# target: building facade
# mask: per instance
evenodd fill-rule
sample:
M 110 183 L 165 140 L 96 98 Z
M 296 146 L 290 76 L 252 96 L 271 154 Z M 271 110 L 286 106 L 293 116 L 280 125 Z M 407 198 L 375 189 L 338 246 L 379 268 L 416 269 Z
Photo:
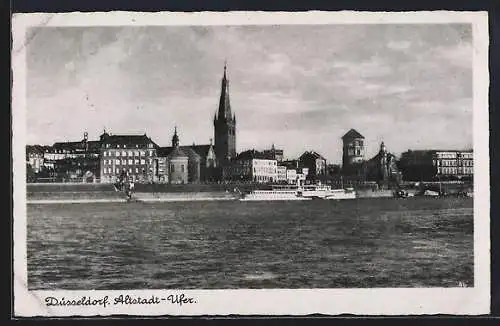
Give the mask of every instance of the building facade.
M 286 172 L 286 179 L 288 184 L 295 184 L 297 180 L 297 170 L 295 169 L 287 169 Z
M 33 173 L 38 173 L 43 169 L 44 165 L 44 156 L 45 150 L 44 146 L 36 145 L 27 145 L 26 148 L 26 164 L 31 168 Z
M 284 166 L 278 165 L 277 168 L 277 177 L 276 181 L 279 183 L 286 183 L 287 181 L 287 168 Z M 278 163 L 279 165 L 279 162 Z
M 409 150 L 406 152 L 402 153 L 399 165 L 403 175 L 403 180 L 408 181 L 429 181 L 453 179 L 469 179 L 473 178 L 474 170 L 473 150 Z
M 112 135 L 105 132 L 100 137 L 101 146 L 100 159 L 100 167 L 101 183 L 111 183 L 116 182 L 122 171 L 126 172 L 131 180 L 135 182 L 151 182 L 154 180 L 155 160 L 157 156 L 158 145 L 146 135 Z
M 276 183 L 278 178 L 278 166 L 276 160 L 268 159 L 268 157 L 261 152 L 253 150 L 249 150 L 241 153 L 234 159 L 229 169 L 229 173 L 231 180 L 238 181 L 243 181 L 261 183 Z
M 308 169 L 308 179 L 313 180 L 318 180 L 324 178 L 326 175 L 326 160 L 323 156 L 318 153 L 314 151 L 307 151 L 302 154 L 298 159 L 299 163 L 299 168 L 304 168 Z
M 168 154 L 167 158 L 168 166 L 168 182 L 171 184 L 184 184 L 188 183 L 188 177 L 189 173 L 188 170 L 189 158 L 187 154 L 185 154 L 183 150 L 178 147 L 175 147 L 172 152 Z
M 217 164 L 221 166 L 228 165 L 230 161 L 236 157 L 236 117 L 232 114 L 229 93 L 229 82 L 226 73 L 226 64 L 224 67 L 224 73 L 221 84 L 221 90 L 218 110 L 214 118 L 215 153 L 217 158 Z

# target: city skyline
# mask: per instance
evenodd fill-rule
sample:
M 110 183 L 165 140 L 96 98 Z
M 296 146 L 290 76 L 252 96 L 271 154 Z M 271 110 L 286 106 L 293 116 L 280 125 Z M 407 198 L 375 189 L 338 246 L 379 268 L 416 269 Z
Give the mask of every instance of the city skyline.
M 456 149 L 472 148 L 472 31 L 469 24 L 418 25 L 392 25 L 322 25 L 182 27 L 47 27 L 39 29 L 28 47 L 27 122 L 27 143 L 51 144 L 57 141 L 73 141 L 81 139 L 84 131 L 88 131 L 90 139 L 96 139 L 104 128 L 114 134 L 146 133 L 161 146 L 169 146 L 175 125 L 178 129 L 181 144 L 206 143 L 213 137 L 213 115 L 217 111 L 224 61 L 227 60 L 231 106 L 237 120 L 237 150 L 270 148 L 272 144 L 285 150 L 285 157 L 296 157 L 306 150 L 317 151 L 333 163 L 340 163 L 342 148 L 340 137 L 353 127 L 366 137 L 367 159 L 378 151 L 380 142 L 384 141 L 390 151 L 398 155 L 408 149 L 433 148 Z

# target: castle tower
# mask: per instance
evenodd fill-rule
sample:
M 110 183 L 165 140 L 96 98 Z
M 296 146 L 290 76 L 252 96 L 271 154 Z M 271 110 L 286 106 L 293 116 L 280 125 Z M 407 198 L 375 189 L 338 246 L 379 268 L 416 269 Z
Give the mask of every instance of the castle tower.
M 224 72 L 221 84 L 221 91 L 218 111 L 214 118 L 215 151 L 218 162 L 223 165 L 231 159 L 236 156 L 236 118 L 234 114 L 232 116 L 229 95 L 229 82 L 227 78 L 227 68 L 225 63 L 224 68 Z
M 352 166 L 358 163 L 362 163 L 365 158 L 364 137 L 358 132 L 354 129 L 350 129 L 342 138 L 343 144 L 343 157 L 342 162 L 343 166 L 342 168 L 344 172 L 350 171 Z

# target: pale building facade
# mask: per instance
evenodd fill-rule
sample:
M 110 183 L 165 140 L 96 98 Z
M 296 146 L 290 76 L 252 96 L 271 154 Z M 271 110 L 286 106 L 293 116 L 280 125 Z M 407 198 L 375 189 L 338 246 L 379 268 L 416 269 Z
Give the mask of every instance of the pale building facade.
M 101 137 L 100 171 L 101 183 L 112 183 L 117 181 L 120 174 L 124 171 L 132 181 L 144 182 L 153 181 L 154 176 L 155 160 L 158 146 L 146 134 L 142 135 L 111 135 L 105 132 Z
M 276 181 L 282 183 L 287 182 L 287 168 L 284 166 L 277 165 L 277 177 Z

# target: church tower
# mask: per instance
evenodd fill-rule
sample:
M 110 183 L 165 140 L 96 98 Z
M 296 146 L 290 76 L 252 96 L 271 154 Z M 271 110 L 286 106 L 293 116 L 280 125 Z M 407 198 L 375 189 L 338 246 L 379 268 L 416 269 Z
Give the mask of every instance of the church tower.
M 227 78 L 227 68 L 225 63 L 224 68 L 224 73 L 221 84 L 221 91 L 219 105 L 217 114 L 214 117 L 215 150 L 216 156 L 219 164 L 223 165 L 236 156 L 236 119 L 235 115 L 232 115 L 229 96 L 229 82 Z

